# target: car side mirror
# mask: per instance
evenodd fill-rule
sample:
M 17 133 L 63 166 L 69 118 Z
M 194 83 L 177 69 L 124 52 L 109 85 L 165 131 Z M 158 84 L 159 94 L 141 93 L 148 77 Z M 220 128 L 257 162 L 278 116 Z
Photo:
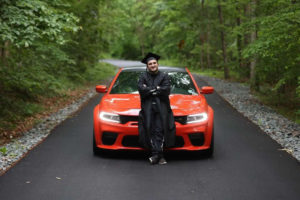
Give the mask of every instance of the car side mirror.
M 214 88 L 210 86 L 203 86 L 201 89 L 201 93 L 204 94 L 212 94 L 214 92 Z
M 107 86 L 105 85 L 97 85 L 96 87 L 96 91 L 99 93 L 106 93 L 107 91 Z

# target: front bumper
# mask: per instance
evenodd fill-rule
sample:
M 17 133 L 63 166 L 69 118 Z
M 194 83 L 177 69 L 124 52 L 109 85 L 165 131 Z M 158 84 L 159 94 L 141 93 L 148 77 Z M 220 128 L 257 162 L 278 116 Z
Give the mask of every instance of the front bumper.
M 94 134 L 96 145 L 98 148 L 114 150 L 145 150 L 138 144 L 138 126 L 137 122 L 129 122 L 125 124 L 120 124 L 102 121 L 98 121 L 100 122 L 94 124 Z M 190 151 L 205 150 L 210 148 L 211 141 L 212 135 L 212 123 L 208 122 L 202 123 L 189 124 L 183 125 L 175 121 L 176 129 L 176 140 L 175 147 L 169 148 L 167 150 L 185 150 Z

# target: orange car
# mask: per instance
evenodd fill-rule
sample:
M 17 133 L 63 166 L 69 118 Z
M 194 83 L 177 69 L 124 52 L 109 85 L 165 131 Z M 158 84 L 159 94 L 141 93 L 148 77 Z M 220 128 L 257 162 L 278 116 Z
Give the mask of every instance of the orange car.
M 104 85 L 100 85 L 96 86 L 96 91 L 100 93 L 105 93 L 100 102 L 94 109 L 94 125 L 93 150 L 95 154 L 101 153 L 104 149 L 111 150 L 143 150 L 138 141 L 138 116 L 140 109 L 140 97 L 138 91 L 137 82 L 140 74 L 145 71 L 145 67 L 121 68 L 108 88 Z M 214 147 L 214 141 L 213 137 L 214 133 L 214 115 L 213 110 L 208 104 L 203 94 L 210 94 L 214 91 L 213 87 L 206 86 L 199 89 L 196 83 L 188 69 L 181 68 L 159 67 L 159 70 L 169 74 L 171 82 L 171 93 L 169 97 L 172 110 L 174 115 L 176 128 L 176 139 L 175 146 L 167 150 L 205 151 L 211 157 Z

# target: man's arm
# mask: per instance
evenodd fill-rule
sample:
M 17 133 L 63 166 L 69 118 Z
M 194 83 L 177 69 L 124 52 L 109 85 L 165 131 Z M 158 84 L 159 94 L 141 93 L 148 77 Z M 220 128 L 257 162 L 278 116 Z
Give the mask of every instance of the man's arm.
M 158 86 L 157 87 L 157 94 L 160 96 L 168 96 L 170 93 L 171 86 L 170 82 L 170 78 L 169 78 L 168 74 L 164 74 L 163 80 L 162 81 L 160 85 Z
M 139 77 L 138 84 L 138 90 L 142 98 L 148 97 L 148 96 L 152 95 L 152 94 L 156 89 L 152 87 L 147 86 L 147 85 L 144 74 L 143 74 Z

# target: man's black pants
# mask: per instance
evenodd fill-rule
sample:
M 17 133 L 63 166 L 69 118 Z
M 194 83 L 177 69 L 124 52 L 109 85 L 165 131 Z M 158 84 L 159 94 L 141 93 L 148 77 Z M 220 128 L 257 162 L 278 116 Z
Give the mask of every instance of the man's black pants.
M 155 155 L 162 155 L 163 151 L 164 134 L 163 133 L 162 122 L 160 114 L 156 107 L 156 105 L 152 105 L 151 120 L 151 138 L 152 156 Z

